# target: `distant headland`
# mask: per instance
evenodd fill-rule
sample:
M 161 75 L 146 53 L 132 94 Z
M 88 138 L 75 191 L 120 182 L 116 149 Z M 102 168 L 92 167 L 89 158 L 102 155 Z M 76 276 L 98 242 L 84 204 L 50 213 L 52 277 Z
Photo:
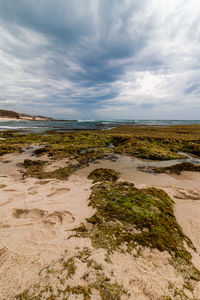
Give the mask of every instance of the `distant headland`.
M 6 110 L 0 109 L 0 121 L 18 120 L 38 121 L 50 121 L 55 119 L 49 117 L 36 115 L 31 115 L 22 113 L 14 112 L 16 111 Z

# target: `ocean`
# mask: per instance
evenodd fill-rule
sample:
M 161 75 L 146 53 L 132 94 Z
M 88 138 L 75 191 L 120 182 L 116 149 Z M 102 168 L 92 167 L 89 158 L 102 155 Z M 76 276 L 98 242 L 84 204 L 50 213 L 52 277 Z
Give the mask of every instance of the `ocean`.
M 118 125 L 163 125 L 161 126 L 170 125 L 179 125 L 196 124 L 200 124 L 200 120 L 84 120 L 62 121 L 16 121 L 12 120 L 14 121 L 0 122 L 0 131 L 15 130 L 22 132 L 29 132 L 40 133 L 45 132 L 49 130 L 60 131 L 66 131 L 66 132 L 82 130 L 95 130 L 93 129 L 106 130 L 112 128 Z

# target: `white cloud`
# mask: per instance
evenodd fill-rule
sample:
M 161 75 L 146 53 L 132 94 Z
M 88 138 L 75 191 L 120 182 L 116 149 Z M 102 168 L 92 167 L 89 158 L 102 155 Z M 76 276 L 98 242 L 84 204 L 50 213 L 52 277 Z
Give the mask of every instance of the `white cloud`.
M 38 2 L 21 0 L 17 3 L 12 0 L 7 0 L 0 3 L 0 103 L 2 107 L 20 109 L 29 113 L 39 108 L 54 116 L 62 114 L 71 115 L 78 117 L 96 117 L 133 117 L 163 118 L 177 114 L 181 118 L 186 118 L 188 111 L 195 119 L 199 113 L 200 79 L 200 3 L 195 0 L 151 0 L 147 1 L 131 0 L 99 0 L 87 1 L 87 7 L 85 1 L 71 0 L 67 2 L 63 0 L 53 1 L 39 0 Z

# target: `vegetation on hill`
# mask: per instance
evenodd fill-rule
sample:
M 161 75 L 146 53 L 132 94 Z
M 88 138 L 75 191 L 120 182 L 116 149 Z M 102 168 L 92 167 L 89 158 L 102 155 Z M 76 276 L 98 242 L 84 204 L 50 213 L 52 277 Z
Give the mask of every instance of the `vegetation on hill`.
M 19 119 L 20 115 L 16 112 L 8 110 L 4 110 L 0 109 L 0 117 L 4 117 L 13 118 Z

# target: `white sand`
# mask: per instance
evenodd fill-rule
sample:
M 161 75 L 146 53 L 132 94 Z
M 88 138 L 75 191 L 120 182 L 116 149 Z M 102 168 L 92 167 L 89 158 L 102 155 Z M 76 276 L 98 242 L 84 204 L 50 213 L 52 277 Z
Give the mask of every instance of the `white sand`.
M 0 252 L 0 283 L 0 294 L 7 297 L 14 296 L 15 291 L 21 291 L 29 284 L 33 282 L 35 277 L 37 281 L 37 274 L 41 268 L 47 265 L 54 259 L 58 258 L 65 249 L 68 242 L 68 237 L 72 234 L 71 230 L 79 226 L 85 219 L 93 214 L 92 208 L 87 206 L 87 200 L 89 196 L 91 183 L 85 179 L 80 179 L 72 175 L 69 181 L 47 180 L 40 181 L 36 179 L 30 178 L 22 180 L 19 167 L 16 167 L 16 163 L 22 162 L 24 158 L 30 158 L 30 152 L 20 155 L 8 155 L 3 158 L 7 160 L 14 159 L 9 163 L 1 163 L 0 170 Z
M 180 176 L 173 176 L 165 174 L 154 175 L 138 171 L 136 167 L 141 164 L 141 160 L 124 157 L 120 157 L 116 162 L 104 161 L 79 170 L 66 181 L 50 180 L 39 180 L 32 178 L 22 179 L 19 164 L 26 158 L 36 159 L 30 156 L 32 149 L 18 156 L 14 154 L 1 157 L 0 164 L 0 299 L 12 299 L 17 294 L 38 281 L 45 282 L 45 278 L 41 279 L 39 272 L 42 268 L 54 265 L 54 260 L 59 266 L 59 261 L 67 249 L 67 257 L 75 256 L 77 252 L 85 247 L 91 250 L 91 257 L 98 263 L 102 264 L 104 274 L 111 277 L 111 282 L 121 284 L 129 291 L 130 295 L 123 296 L 122 300 L 128 299 L 145 300 L 149 299 L 161 300 L 163 296 L 170 296 L 168 285 L 169 281 L 181 289 L 183 285 L 183 279 L 170 263 L 170 257 L 168 253 L 156 251 L 143 250 L 142 256 L 136 258 L 132 255 L 115 252 L 111 257 L 112 264 L 105 262 L 105 250 L 92 248 L 90 240 L 86 239 L 69 237 L 74 234 L 73 229 L 77 227 L 88 217 L 92 216 L 94 210 L 87 204 L 90 193 L 91 181 L 86 179 L 91 170 L 100 167 L 106 167 L 113 168 L 121 172 L 121 180 L 129 180 L 139 187 L 155 186 L 166 190 L 176 202 L 175 209 L 175 215 L 185 234 L 189 236 L 197 249 L 197 253 L 192 253 L 195 266 L 200 268 L 199 254 L 200 250 L 200 174 L 186 172 Z M 76 257 L 77 270 L 74 277 L 65 283 L 76 285 L 80 284 L 87 285 L 89 281 L 81 279 L 87 272 L 87 259 L 84 263 Z M 195 300 L 200 299 L 200 286 L 196 284 L 193 296 Z M 63 165 L 65 161 L 57 161 L 47 168 L 52 170 Z M 54 286 L 58 285 L 57 278 L 53 273 L 49 279 Z M 100 299 L 99 294 L 94 289 L 92 300 Z M 191 292 L 185 288 L 185 293 L 192 298 Z M 94 279 L 97 275 L 91 268 L 91 273 Z M 12 160 L 7 163 L 2 163 L 1 160 Z M 70 296 L 69 300 L 82 298 L 77 298 Z M 171 298 L 179 300 L 179 296 Z
M 0 122 L 4 122 L 13 121 L 21 121 L 21 119 L 9 118 L 4 117 L 6 118 L 2 117 L 0 117 Z

